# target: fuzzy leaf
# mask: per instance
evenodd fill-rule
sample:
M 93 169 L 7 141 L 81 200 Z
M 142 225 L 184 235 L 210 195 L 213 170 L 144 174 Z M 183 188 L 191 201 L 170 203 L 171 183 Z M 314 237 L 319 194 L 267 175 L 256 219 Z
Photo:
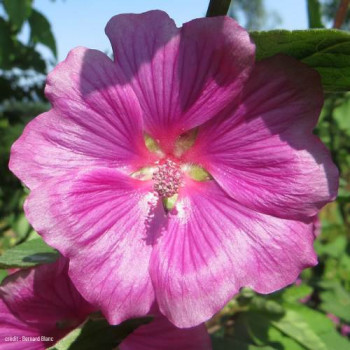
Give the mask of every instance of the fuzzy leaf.
M 0 256 L 0 268 L 4 269 L 11 268 L 22 268 L 31 267 L 42 264 L 49 263 L 53 263 L 59 257 L 59 253 L 54 249 L 47 245 L 42 239 L 38 238 L 23 243 L 11 249 L 5 251 L 3 255 Z
M 281 30 L 277 30 L 262 32 L 250 32 L 251 37 L 255 42 L 257 50 L 257 60 L 261 60 L 279 53 L 282 53 L 293 57 L 305 63 L 319 72 L 321 76 L 324 89 L 329 92 L 344 91 L 350 90 L 350 33 L 344 31 L 329 29 L 313 29 L 311 30 L 297 30 L 293 31 Z

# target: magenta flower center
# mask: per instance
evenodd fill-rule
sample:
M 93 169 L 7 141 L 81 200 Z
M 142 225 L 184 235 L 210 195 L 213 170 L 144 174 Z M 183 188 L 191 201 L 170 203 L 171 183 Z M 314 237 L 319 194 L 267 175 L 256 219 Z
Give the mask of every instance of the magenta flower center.
M 154 182 L 154 189 L 160 197 L 167 198 L 171 197 L 178 193 L 179 188 L 182 186 L 183 181 L 183 177 L 181 169 L 179 164 L 169 159 L 168 159 L 157 165 L 155 170 L 153 173 L 152 179 Z

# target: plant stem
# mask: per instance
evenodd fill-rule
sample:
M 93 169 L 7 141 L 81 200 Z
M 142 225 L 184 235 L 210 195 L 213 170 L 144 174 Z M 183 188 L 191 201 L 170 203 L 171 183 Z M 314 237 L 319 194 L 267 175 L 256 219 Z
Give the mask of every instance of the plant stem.
M 231 0 L 210 0 L 210 1 L 206 15 L 206 17 L 222 16 L 226 15 L 230 6 Z
M 339 29 L 342 25 L 345 19 L 347 12 L 349 6 L 350 0 L 341 0 L 340 4 L 335 17 L 333 28 Z

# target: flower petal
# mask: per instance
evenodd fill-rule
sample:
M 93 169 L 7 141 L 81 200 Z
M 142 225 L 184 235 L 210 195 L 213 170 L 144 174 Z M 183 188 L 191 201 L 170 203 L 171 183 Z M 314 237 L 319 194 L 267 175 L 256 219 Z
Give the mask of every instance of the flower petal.
M 84 321 L 95 309 L 82 298 L 73 285 L 68 276 L 68 262 L 65 258 L 61 258 L 55 264 L 42 265 L 34 269 L 18 271 L 5 279 L 0 288 L 0 339 L 1 349 L 23 349 L 24 343 L 26 349 L 43 349 L 55 343 Z M 31 337 L 53 337 L 53 340 L 45 341 L 37 341 L 23 340 L 22 336 Z M 18 337 L 18 341 L 6 341 L 4 337 Z
M 179 327 L 191 327 L 209 319 L 233 297 L 243 286 L 250 287 L 261 293 L 270 293 L 295 281 L 302 269 L 316 264 L 316 257 L 312 246 L 314 238 L 312 220 L 308 223 L 281 219 L 261 214 L 244 207 L 232 199 L 213 181 L 198 183 L 192 183 L 183 194 L 170 216 L 167 230 L 158 240 L 151 257 L 150 272 L 160 310 L 174 324 Z
M 212 349 L 210 339 L 204 323 L 196 327 L 185 329 L 177 328 L 171 323 L 159 312 L 158 307 L 150 313 L 156 318 L 150 323 L 138 328 L 119 345 L 120 350 L 180 350 L 208 350 Z
M 22 336 L 29 337 L 35 337 L 40 336 L 40 332 L 36 328 L 28 326 L 25 322 L 19 319 L 13 314 L 4 301 L 0 298 L 0 345 L 1 349 L 6 350 L 23 350 L 23 343 L 27 344 L 26 345 L 26 349 L 31 350 L 44 350 L 44 345 L 40 342 L 22 342 Z
M 200 128 L 196 143 L 187 155 L 187 160 L 198 163 L 205 168 L 234 199 L 255 210 L 283 218 L 302 219 L 314 216 L 328 202 L 336 197 L 338 185 L 338 172 L 331 159 L 330 154 L 316 136 L 312 135 L 312 131 L 317 121 L 323 103 L 322 90 L 318 74 L 307 66 L 289 57 L 280 55 L 258 63 L 248 83 L 239 106 L 219 119 L 212 120 Z
M 149 191 L 150 183 L 137 180 L 111 169 L 90 169 L 76 174 L 72 177 L 49 183 L 45 187 L 33 190 L 25 205 L 26 214 L 31 224 L 43 237 L 47 243 L 56 248 L 65 256 L 70 259 L 69 275 L 81 294 L 91 303 L 98 306 L 113 325 L 129 318 L 145 315 L 154 301 L 154 294 L 148 271 L 148 265 L 152 247 L 153 231 L 165 216 L 164 212 L 158 214 L 154 196 Z
M 119 15 L 112 18 L 107 25 L 106 32 L 112 44 L 116 65 L 121 67 L 126 74 L 127 83 L 131 83 L 138 97 L 145 115 L 145 127 L 152 136 L 161 141 L 164 148 L 180 133 L 197 126 L 211 118 L 219 112 L 240 93 L 243 81 L 247 79 L 254 60 L 254 46 L 250 41 L 248 33 L 229 17 L 221 17 L 197 19 L 185 24 L 182 29 L 178 29 L 166 13 L 159 11 L 152 11 L 138 15 L 133 14 Z
M 142 118 L 140 106 L 135 95 L 129 86 L 121 85 L 122 74 L 109 58 L 99 51 L 82 48 L 78 48 L 71 51 L 66 60 L 58 65 L 48 77 L 45 91 L 54 108 L 50 111 L 34 119 L 26 128 L 23 134 L 13 147 L 11 157 L 10 168 L 31 189 L 55 176 L 67 173 L 75 168 L 99 165 L 115 168 L 128 166 L 133 169 L 143 166 L 152 155 L 147 151 L 143 138 Z

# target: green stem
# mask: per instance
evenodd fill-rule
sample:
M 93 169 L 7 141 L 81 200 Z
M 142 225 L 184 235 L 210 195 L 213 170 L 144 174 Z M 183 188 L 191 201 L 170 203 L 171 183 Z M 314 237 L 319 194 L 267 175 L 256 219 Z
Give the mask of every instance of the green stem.
M 226 15 L 230 6 L 231 2 L 231 0 L 210 0 L 210 1 L 206 15 L 206 17 L 222 16 Z

